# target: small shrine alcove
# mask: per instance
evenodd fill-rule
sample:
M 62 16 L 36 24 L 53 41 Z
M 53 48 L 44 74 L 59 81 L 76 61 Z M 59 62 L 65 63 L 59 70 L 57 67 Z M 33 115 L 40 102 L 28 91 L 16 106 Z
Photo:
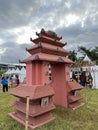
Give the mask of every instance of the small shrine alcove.
M 53 120 L 54 118 L 52 114 L 52 110 L 55 109 L 55 105 L 59 105 L 64 107 L 66 108 L 70 108 L 75 109 L 85 104 L 82 103 L 78 101 L 84 97 L 80 95 L 76 95 L 75 92 L 81 90 L 83 87 L 76 82 L 71 80 L 70 81 L 69 71 L 70 65 L 74 63 L 67 57 L 68 53 L 63 47 L 67 44 L 65 42 L 65 44 L 61 41 L 62 37 L 60 37 L 55 33 L 51 31 L 45 31 L 43 28 L 40 32 L 35 34 L 39 37 L 33 40 L 32 38 L 30 39 L 35 45 L 30 48 L 25 49 L 32 55 L 20 62 L 25 63 L 26 63 L 26 83 L 23 87 L 21 85 L 13 90 L 12 90 L 11 94 L 19 98 L 19 101 L 15 102 L 13 105 L 14 108 L 16 108 L 16 112 L 8 114 L 12 117 L 12 118 L 18 121 L 24 125 L 25 123 L 25 117 L 26 113 L 25 112 L 26 96 L 30 96 L 30 101 L 29 120 L 29 127 L 33 129 L 49 122 Z

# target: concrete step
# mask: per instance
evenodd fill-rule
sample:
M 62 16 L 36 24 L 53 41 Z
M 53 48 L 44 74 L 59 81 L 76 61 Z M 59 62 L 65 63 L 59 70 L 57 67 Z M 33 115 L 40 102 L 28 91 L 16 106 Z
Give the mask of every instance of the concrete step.
M 81 99 L 85 97 L 81 95 L 69 95 L 68 98 L 69 103 L 72 103 Z
M 84 105 L 85 103 L 77 101 L 76 102 L 72 102 L 74 103 L 69 104 L 69 108 L 73 109 L 74 110 Z

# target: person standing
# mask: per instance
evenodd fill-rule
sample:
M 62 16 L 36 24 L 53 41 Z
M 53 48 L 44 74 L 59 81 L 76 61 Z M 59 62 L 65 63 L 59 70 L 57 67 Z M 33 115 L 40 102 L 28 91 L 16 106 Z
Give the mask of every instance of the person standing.
M 1 82 L 1 83 L 3 87 L 3 92 L 8 92 L 8 82 L 6 78 L 4 77 L 2 77 Z
M 19 77 L 17 74 L 16 77 L 15 81 L 16 87 L 20 84 Z
M 80 84 L 85 87 L 86 83 L 86 79 L 85 72 L 82 72 L 80 76 Z

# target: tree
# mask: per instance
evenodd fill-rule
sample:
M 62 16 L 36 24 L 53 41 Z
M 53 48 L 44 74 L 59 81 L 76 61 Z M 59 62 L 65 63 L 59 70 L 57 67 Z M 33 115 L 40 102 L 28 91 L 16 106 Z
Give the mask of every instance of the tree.
M 78 46 L 78 51 L 82 53 L 85 57 L 86 54 L 92 61 L 96 61 L 96 64 L 98 64 L 98 47 L 96 47 L 93 49 L 88 49 L 82 46 L 80 46 L 79 48 Z
M 4 72 L 0 70 L 0 75 L 1 77 Z
M 73 61 L 77 61 L 77 54 L 75 50 L 71 51 L 70 50 L 68 57 L 70 59 Z

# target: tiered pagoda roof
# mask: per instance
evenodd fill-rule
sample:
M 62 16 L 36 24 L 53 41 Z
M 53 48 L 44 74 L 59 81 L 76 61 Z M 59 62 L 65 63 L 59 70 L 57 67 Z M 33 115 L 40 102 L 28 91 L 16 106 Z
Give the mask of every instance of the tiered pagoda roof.
M 74 63 L 69 59 L 67 58 L 68 52 L 69 51 L 67 51 L 63 48 L 66 44 L 65 42 L 65 44 L 61 41 L 62 37 L 57 36 L 57 34 L 51 31 L 45 31 L 43 28 L 40 33 L 37 33 L 35 34 L 39 37 L 33 40 L 32 38 L 30 39 L 35 45 L 32 47 L 28 49 L 26 49 L 31 55 L 31 56 L 21 62 L 25 63 L 36 60 L 43 60 L 51 62 L 58 62 L 71 63 L 69 64 Z
M 67 84 L 67 88 L 68 92 L 73 92 L 71 91 L 79 90 L 83 89 L 83 85 L 82 87 L 78 82 L 74 81 L 72 82 L 66 82 Z
M 11 90 L 11 94 L 19 98 L 26 98 L 28 95 L 30 98 L 30 100 L 34 100 L 38 99 L 42 97 L 53 96 L 54 94 L 53 88 L 48 85 L 47 84 L 47 88 L 46 86 L 42 86 L 34 85 L 30 86 L 24 85 L 26 86 L 19 86 L 18 89 L 16 87 L 12 92 Z

